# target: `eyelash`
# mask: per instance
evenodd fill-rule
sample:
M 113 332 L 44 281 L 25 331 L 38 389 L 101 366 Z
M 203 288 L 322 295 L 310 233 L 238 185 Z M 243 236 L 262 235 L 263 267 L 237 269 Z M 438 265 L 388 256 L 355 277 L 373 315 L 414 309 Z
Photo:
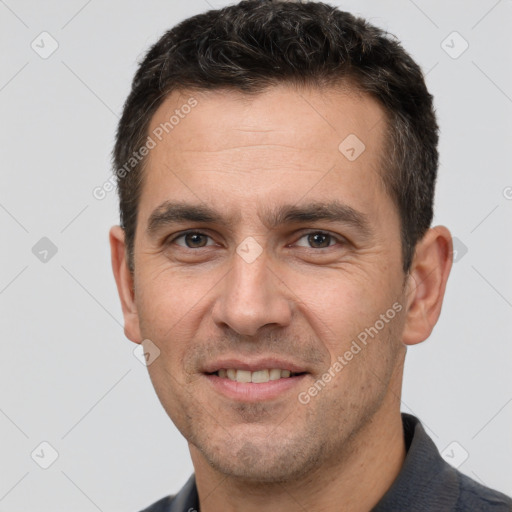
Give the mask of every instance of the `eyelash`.
M 343 237 L 334 235 L 329 232 L 324 231 L 320 230 L 312 230 L 301 234 L 297 241 L 307 236 L 314 234 L 319 234 L 330 237 L 332 242 L 334 241 L 342 245 L 346 245 L 347 241 Z M 189 230 L 178 235 L 166 241 L 166 245 L 169 245 L 173 243 L 177 240 L 191 234 L 195 234 L 207 237 L 211 239 L 209 235 L 200 231 Z M 323 249 L 328 249 L 334 246 L 335 244 L 320 248 L 309 247 L 309 249 L 316 251 Z M 194 248 L 179 246 L 185 249 L 192 250 L 203 249 L 211 246 L 206 246 L 202 247 Z

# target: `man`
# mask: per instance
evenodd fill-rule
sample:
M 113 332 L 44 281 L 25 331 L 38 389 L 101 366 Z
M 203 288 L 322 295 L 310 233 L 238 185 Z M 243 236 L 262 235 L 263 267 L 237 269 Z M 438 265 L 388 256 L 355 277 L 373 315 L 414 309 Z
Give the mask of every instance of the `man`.
M 452 259 L 451 233 L 444 226 L 430 227 L 438 159 L 436 118 L 420 69 L 396 41 L 369 24 L 324 3 L 271 2 L 251 0 L 185 20 L 163 36 L 148 53 L 137 72 L 118 129 L 114 158 L 120 196 L 121 224 L 110 229 L 112 262 L 125 320 L 125 335 L 135 343 L 143 343 L 153 384 L 164 409 L 188 441 L 195 472 L 177 496 L 160 499 L 147 511 L 385 511 L 512 510 L 512 499 L 479 484 L 446 464 L 417 418 L 399 412 L 405 348 L 427 339 L 438 319 Z

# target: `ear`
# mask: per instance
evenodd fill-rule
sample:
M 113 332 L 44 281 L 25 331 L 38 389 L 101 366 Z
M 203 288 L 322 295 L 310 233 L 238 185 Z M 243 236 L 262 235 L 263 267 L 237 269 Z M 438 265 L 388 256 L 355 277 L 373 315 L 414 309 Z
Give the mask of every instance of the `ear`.
M 122 308 L 124 319 L 124 332 L 126 337 L 130 340 L 136 343 L 140 343 L 142 339 L 140 332 L 139 318 L 134 296 L 133 278 L 129 269 L 126 255 L 125 236 L 124 230 L 119 226 L 114 226 L 110 229 L 109 238 L 111 250 L 111 257 L 112 267 Z
M 451 234 L 445 226 L 437 226 L 428 230 L 422 239 L 417 244 L 414 257 L 407 280 L 407 304 L 406 321 L 403 333 L 403 343 L 407 345 L 413 345 L 421 342 L 428 338 L 439 318 L 447 281 L 452 266 L 453 254 L 453 246 Z

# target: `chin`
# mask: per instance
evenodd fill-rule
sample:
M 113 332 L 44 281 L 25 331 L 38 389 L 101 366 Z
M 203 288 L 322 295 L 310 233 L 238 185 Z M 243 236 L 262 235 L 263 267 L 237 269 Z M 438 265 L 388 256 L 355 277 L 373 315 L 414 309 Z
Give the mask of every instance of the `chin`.
M 322 446 L 313 446 L 306 440 L 284 440 L 270 436 L 264 439 L 240 440 L 227 439 L 223 446 L 197 447 L 213 469 L 222 474 L 249 483 L 285 483 L 291 481 L 296 481 L 310 473 L 313 469 L 319 465 L 326 455 L 323 451 Z

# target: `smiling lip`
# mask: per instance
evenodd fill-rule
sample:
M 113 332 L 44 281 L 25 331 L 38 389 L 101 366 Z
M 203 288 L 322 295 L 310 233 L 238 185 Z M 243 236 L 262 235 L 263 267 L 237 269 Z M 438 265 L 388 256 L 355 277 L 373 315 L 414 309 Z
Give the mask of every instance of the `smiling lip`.
M 304 373 L 292 376 L 262 383 L 253 383 L 239 382 L 217 376 L 216 374 L 205 374 L 206 379 L 216 392 L 230 399 L 241 402 L 247 402 L 271 400 L 276 398 L 295 387 L 308 375 Z
M 267 358 L 250 361 L 242 361 L 241 359 L 231 358 L 227 359 L 220 359 L 204 366 L 203 372 L 209 374 L 216 372 L 219 370 L 232 368 L 254 372 L 266 369 L 277 368 L 283 370 L 288 370 L 292 373 L 303 373 L 308 372 L 304 367 L 292 362 L 277 358 Z
M 304 367 L 292 362 L 277 358 L 268 358 L 251 361 L 230 358 L 215 361 L 205 366 L 204 375 L 209 383 L 216 392 L 232 400 L 240 402 L 249 402 L 271 400 L 277 398 L 298 385 L 308 374 Z M 239 382 L 223 376 L 218 376 L 218 371 L 229 369 L 244 370 L 250 372 L 257 372 L 270 369 L 278 369 L 290 372 L 290 376 L 264 382 Z

